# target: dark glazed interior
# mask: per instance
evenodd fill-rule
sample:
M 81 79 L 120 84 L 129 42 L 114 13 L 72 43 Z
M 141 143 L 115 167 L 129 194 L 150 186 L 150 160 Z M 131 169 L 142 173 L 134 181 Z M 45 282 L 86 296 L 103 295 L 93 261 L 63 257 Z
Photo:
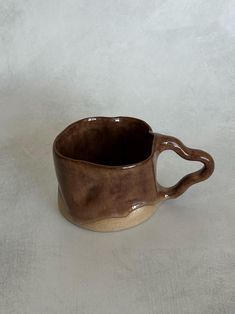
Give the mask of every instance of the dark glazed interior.
M 55 147 L 56 151 L 65 157 L 90 162 L 97 164 L 111 166 L 121 166 L 133 164 L 140 162 L 146 159 L 151 155 L 152 149 L 153 135 L 150 127 L 144 122 L 138 119 L 122 117 L 118 118 L 103 118 L 90 118 L 78 121 L 67 128 L 58 136 L 55 142 Z

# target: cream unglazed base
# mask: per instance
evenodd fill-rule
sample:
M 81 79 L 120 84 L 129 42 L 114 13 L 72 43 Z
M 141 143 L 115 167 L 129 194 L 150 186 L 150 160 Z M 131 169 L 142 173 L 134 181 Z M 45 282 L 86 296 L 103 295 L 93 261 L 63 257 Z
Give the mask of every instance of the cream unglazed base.
M 65 203 L 59 190 L 58 192 L 58 206 L 60 211 L 65 218 L 72 223 L 80 227 L 94 231 L 105 232 L 117 231 L 127 229 L 135 226 L 140 224 L 150 218 L 156 211 L 160 204 L 158 204 L 143 206 L 137 209 L 131 211 L 127 216 L 121 217 L 117 217 L 100 219 L 96 221 L 83 223 L 78 221 L 78 220 L 71 216 Z

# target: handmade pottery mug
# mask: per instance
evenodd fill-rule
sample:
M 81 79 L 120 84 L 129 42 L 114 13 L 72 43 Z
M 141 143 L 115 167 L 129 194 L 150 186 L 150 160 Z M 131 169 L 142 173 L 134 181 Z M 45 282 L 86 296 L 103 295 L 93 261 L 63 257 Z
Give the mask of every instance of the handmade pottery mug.
M 214 162 L 211 156 L 202 150 L 192 149 L 187 147 L 175 137 L 154 133 L 147 123 L 139 119 L 128 117 L 93 117 L 78 121 L 70 125 L 56 137 L 53 146 L 53 152 L 55 168 L 58 180 L 58 199 L 59 209 L 66 218 L 73 223 L 88 229 L 99 231 L 111 231 L 124 229 L 139 224 L 151 216 L 155 211 L 159 203 L 164 200 L 178 197 L 192 185 L 208 178 L 214 170 Z M 169 188 L 163 187 L 156 181 L 156 161 L 159 154 L 166 150 L 172 150 L 185 159 L 202 162 L 204 166 L 199 170 L 185 176 L 175 185 Z

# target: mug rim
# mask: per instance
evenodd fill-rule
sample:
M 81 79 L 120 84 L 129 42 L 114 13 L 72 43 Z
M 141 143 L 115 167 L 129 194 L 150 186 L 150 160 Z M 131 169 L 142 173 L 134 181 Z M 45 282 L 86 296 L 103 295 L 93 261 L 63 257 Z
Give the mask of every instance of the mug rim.
M 83 121 L 87 121 L 87 122 L 99 120 L 113 120 L 116 122 L 121 119 L 134 120 L 143 123 L 148 128 L 149 132 L 149 133 L 154 135 L 154 133 L 151 127 L 148 123 L 141 119 L 133 117 L 127 116 L 90 116 L 92 117 L 88 117 L 81 119 L 80 119 L 70 124 L 66 127 L 58 134 L 54 140 L 53 145 L 53 151 L 57 156 L 61 158 L 72 162 L 88 164 L 89 165 L 101 168 L 112 169 L 128 169 L 143 165 L 144 164 L 148 162 L 153 156 L 155 152 L 154 145 L 154 138 L 153 136 L 152 142 L 152 146 L 150 155 L 146 158 L 138 162 L 129 164 L 119 165 L 109 165 L 101 164 L 84 160 L 80 159 L 77 159 L 66 156 L 59 152 L 56 146 L 57 142 L 64 134 L 67 131 L 75 125 L 80 123 Z

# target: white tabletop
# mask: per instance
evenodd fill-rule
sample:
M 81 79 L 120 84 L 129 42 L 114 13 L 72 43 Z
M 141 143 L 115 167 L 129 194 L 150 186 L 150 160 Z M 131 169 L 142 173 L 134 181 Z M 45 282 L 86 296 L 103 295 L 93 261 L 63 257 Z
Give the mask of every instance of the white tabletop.
M 112 0 L 92 1 L 8 1 L 1 1 L 0 22 L 0 215 L 0 314 L 37 314 L 138 314 L 235 314 L 235 91 L 235 16 L 234 1 L 185 1 L 116 1 Z M 178 199 L 165 202 L 151 219 L 137 227 L 125 231 L 112 233 L 97 233 L 80 229 L 64 219 L 57 209 L 57 183 L 54 171 L 51 151 L 54 137 L 68 124 L 81 118 L 96 115 L 111 116 L 124 115 L 138 117 L 147 121 L 155 131 L 179 137 L 187 146 L 203 149 L 211 153 L 215 159 L 216 171 L 210 179 L 194 186 Z M 174 184 L 181 176 L 198 167 L 196 163 L 189 163 L 169 153 L 163 153 L 159 161 L 159 181 L 163 184 Z

